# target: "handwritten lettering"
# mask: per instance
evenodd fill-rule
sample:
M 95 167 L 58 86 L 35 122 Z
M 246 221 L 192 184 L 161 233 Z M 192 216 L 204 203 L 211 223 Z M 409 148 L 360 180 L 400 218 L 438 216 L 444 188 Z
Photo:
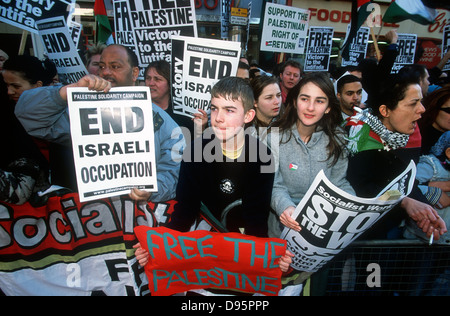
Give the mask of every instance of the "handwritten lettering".
M 150 260 L 146 270 L 150 283 L 153 287 L 152 292 L 158 295 L 170 295 L 192 289 L 198 289 L 211 287 L 233 289 L 253 293 L 261 293 L 267 295 L 276 295 L 281 285 L 280 281 L 281 271 L 278 264 L 286 249 L 286 242 L 278 239 L 266 239 L 247 236 L 239 234 L 220 234 L 203 231 L 196 231 L 184 234 L 164 228 L 137 227 L 135 232 L 142 245 L 147 249 L 150 255 Z

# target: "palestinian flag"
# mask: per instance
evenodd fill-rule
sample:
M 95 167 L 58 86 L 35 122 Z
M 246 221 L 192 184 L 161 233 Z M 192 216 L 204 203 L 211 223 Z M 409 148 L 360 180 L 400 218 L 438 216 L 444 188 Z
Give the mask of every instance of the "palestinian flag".
M 369 8 L 369 5 L 372 3 L 371 0 L 353 0 L 352 7 L 352 15 L 351 28 L 346 40 L 342 48 L 343 52 L 342 55 L 348 57 L 350 45 L 349 45 L 357 34 L 358 31 L 365 22 L 372 12 Z
M 383 19 L 384 22 L 392 23 L 396 23 L 401 22 L 407 20 L 412 20 L 417 23 L 424 25 L 428 25 L 433 23 L 437 15 L 436 6 L 432 6 L 432 1 L 412 0 L 395 0 L 389 7 Z
M 98 27 L 97 28 L 97 41 L 104 43 L 109 43 L 113 42 L 112 37 L 112 29 L 107 15 L 107 11 L 105 2 L 110 2 L 107 4 L 111 4 L 111 0 L 95 0 L 94 9 L 94 15 L 95 15 Z

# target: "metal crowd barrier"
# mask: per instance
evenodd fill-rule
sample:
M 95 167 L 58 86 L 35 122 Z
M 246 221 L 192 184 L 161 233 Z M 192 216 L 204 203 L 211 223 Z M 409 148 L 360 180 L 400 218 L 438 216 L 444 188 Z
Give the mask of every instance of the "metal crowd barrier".
M 356 242 L 347 250 L 336 258 L 326 267 L 313 276 L 310 281 L 309 287 L 310 295 L 315 296 L 450 296 L 450 245 L 437 245 L 429 246 L 418 240 L 374 240 Z

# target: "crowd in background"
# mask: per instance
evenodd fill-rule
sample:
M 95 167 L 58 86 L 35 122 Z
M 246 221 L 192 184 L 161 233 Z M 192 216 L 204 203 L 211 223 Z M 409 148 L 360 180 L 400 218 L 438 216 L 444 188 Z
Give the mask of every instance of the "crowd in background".
M 212 94 L 212 113 L 201 111 L 192 119 L 175 114 L 171 103 L 170 64 L 164 61 L 154 62 L 147 67 L 142 83 L 136 78 L 139 71 L 136 57 L 124 47 L 98 45 L 86 53 L 86 67 L 90 74 L 77 83 L 68 86 L 88 86 L 100 91 L 114 87 L 142 84 L 150 88 L 154 110 L 161 123 L 155 132 L 159 192 L 152 194 L 134 189 L 130 194 L 131 199 L 159 202 L 175 199 L 184 201 L 179 205 L 193 205 L 186 193 L 196 189 L 190 180 L 198 166 L 180 163 L 183 152 L 175 159 L 171 148 L 189 148 L 187 141 L 199 139 L 210 126 L 218 139 L 218 126 L 230 118 L 222 117 L 221 98 L 244 101 L 245 89 L 251 89 L 250 108 L 245 105 L 241 119 L 234 127 L 244 126 L 251 130 L 249 134 L 267 146 L 277 165 L 270 176 L 260 178 L 246 169 L 197 169 L 218 181 L 228 174 L 232 177 L 253 177 L 251 184 L 262 189 L 258 192 L 242 191 L 245 216 L 230 217 L 228 230 L 241 228 L 231 222 L 244 223 L 247 233 L 262 236 L 279 237 L 281 228 L 287 227 L 300 231 L 302 226 L 291 215 L 321 169 L 335 186 L 359 197 L 373 197 L 403 171 L 412 159 L 417 163 L 417 182 L 412 193 L 365 237 L 381 239 L 416 238 L 427 240 L 432 235 L 443 244 L 450 244 L 447 228 L 450 223 L 450 84 L 448 74 L 442 71 L 450 56 L 449 51 L 436 68 L 430 69 L 418 64 L 406 66 L 396 75 L 390 74 L 398 51 L 396 32 L 390 32 L 386 37 L 390 43 L 381 60 L 367 59 L 355 67 L 337 68 L 325 73 L 304 73 L 299 61 L 289 60 L 278 65 L 272 73 L 264 71 L 255 62 L 242 58 L 237 76 L 243 79 L 223 81 Z M 8 56 L 2 53 L 0 57 L 0 68 L 2 72 L 0 122 L 2 150 L 0 161 L 0 201 L 21 205 L 28 202 L 35 206 L 44 205 L 51 195 L 77 191 L 67 109 L 67 87 L 58 84 L 56 69 L 49 60 L 42 61 L 31 56 Z M 246 146 L 222 149 L 225 157 L 237 162 Z M 210 199 L 214 192 L 200 199 L 220 208 L 226 208 L 228 201 L 219 204 L 220 196 Z M 186 228 L 193 225 L 179 208 L 175 215 Z M 221 193 L 228 193 L 235 190 L 232 183 L 225 183 Z M 175 138 L 172 131 L 183 126 Z M 263 214 L 254 214 L 266 207 Z M 275 145 L 272 139 L 280 139 Z

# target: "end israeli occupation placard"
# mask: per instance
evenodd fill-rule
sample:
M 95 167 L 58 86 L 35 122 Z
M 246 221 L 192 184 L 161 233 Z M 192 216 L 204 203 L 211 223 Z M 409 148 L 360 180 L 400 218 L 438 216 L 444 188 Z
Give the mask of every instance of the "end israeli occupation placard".
M 215 40 L 180 36 L 172 37 L 172 81 L 173 113 L 191 117 L 201 109 L 209 113 L 211 104 L 211 91 L 213 86 L 221 79 L 231 76 L 236 76 L 238 70 L 239 60 L 241 52 L 241 42 Z
M 68 88 L 68 97 L 73 147 L 78 187 L 80 196 L 82 202 L 127 194 L 134 188 L 151 192 L 157 192 L 157 180 L 152 106 L 149 87 L 128 87 L 124 88 L 114 88 L 108 93 L 89 92 L 88 88 Z
M 81 59 L 70 34 L 63 17 L 57 17 L 38 21 L 37 26 L 39 31 L 39 35 L 46 50 L 49 58 L 55 65 L 57 69 L 60 81 L 65 84 L 69 84 L 77 82 L 86 75 L 88 74 L 85 66 Z
M 310 11 L 302 9 L 269 3 L 267 2 L 261 42 L 261 50 L 265 51 L 287 53 L 304 54 L 305 47 L 305 43 L 307 35 L 309 21 Z

